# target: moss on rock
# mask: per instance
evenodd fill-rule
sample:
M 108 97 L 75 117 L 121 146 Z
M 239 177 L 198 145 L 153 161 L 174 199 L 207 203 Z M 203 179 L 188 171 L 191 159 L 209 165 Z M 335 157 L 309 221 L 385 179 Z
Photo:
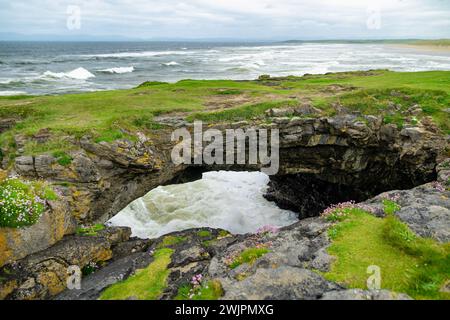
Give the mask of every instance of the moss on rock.
M 163 248 L 156 251 L 153 256 L 154 260 L 147 268 L 137 271 L 134 275 L 123 281 L 115 284 L 105 290 L 100 297 L 101 300 L 123 300 L 128 299 L 151 300 L 158 299 L 162 293 L 167 284 L 167 278 L 170 272 L 168 268 L 167 268 L 171 261 L 172 249 Z

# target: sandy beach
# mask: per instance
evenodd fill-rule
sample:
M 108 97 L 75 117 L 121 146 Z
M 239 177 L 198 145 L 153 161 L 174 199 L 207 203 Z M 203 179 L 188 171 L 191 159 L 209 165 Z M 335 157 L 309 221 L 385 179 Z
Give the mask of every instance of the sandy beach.
M 445 46 L 437 45 L 428 45 L 408 44 L 393 44 L 388 46 L 399 48 L 404 48 L 418 51 L 427 52 L 432 52 L 449 53 L 450 55 L 450 46 L 444 45 Z

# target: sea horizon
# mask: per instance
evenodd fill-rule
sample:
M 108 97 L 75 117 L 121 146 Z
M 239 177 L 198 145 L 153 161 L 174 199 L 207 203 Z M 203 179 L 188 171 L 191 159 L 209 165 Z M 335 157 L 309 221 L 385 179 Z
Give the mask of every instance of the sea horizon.
M 429 50 L 425 48 L 407 48 L 401 44 L 379 41 L 360 42 L 318 41 L 289 41 L 280 42 L 158 41 L 129 41 L 101 42 L 81 41 L 68 42 L 38 41 L 0 41 L 0 96 L 21 95 L 42 95 L 86 92 L 132 88 L 146 81 L 176 82 L 185 79 L 210 80 L 226 79 L 233 80 L 253 80 L 264 74 L 275 76 L 301 76 L 305 74 L 321 74 L 325 73 L 377 69 L 408 72 L 417 71 L 450 70 L 450 55 L 449 51 Z

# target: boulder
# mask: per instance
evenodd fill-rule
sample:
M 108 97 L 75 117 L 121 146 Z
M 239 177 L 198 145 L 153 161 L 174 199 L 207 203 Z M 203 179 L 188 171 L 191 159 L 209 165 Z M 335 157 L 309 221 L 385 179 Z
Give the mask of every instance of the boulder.
M 19 175 L 27 176 L 28 177 L 32 177 L 36 175 L 35 167 L 34 164 L 34 160 L 32 156 L 22 156 L 15 158 L 15 169 Z
M 47 299 L 61 292 L 67 288 L 68 268 L 74 266 L 80 269 L 91 263 L 101 263 L 112 259 L 112 252 L 111 247 L 115 245 L 120 241 L 127 241 L 131 233 L 129 228 L 108 228 L 93 236 L 89 235 L 74 235 L 65 237 L 64 239 L 48 249 L 32 254 L 21 260 L 13 264 L 7 265 L 0 269 L 0 275 L 4 278 L 0 284 L 0 299 L 16 299 L 20 300 L 31 299 Z
M 396 293 L 386 290 L 373 290 L 351 289 L 346 290 L 342 290 L 326 292 L 321 298 L 321 300 L 412 300 L 412 298 L 405 294 L 399 293 L 401 294 Z
M 335 289 L 339 289 L 339 286 L 327 281 L 317 273 L 304 269 L 286 266 L 282 266 L 275 269 L 258 269 L 256 273 L 239 282 L 234 282 L 229 286 L 226 282 L 222 282 L 225 292 L 224 300 L 307 300 L 316 299 L 321 296 L 326 292 Z
M 44 212 L 36 224 L 28 227 L 18 228 L 0 228 L 0 267 L 7 263 L 16 261 L 36 252 L 46 249 L 58 242 L 67 234 L 75 232 L 75 223 L 72 214 L 65 203 L 61 202 L 49 202 L 49 206 L 48 210 Z

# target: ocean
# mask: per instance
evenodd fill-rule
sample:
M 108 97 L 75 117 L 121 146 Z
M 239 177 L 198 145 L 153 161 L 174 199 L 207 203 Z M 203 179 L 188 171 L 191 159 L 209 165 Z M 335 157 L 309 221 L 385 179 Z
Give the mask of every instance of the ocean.
M 204 173 L 202 179 L 192 182 L 176 185 L 160 186 L 150 191 L 147 195 L 134 201 L 110 220 L 109 224 L 116 226 L 126 226 L 131 228 L 133 236 L 141 238 L 153 238 L 176 231 L 199 227 L 221 228 L 236 234 L 241 234 L 254 232 L 260 228 L 266 226 L 284 227 L 298 221 L 297 214 L 291 211 L 278 208 L 276 203 L 267 201 L 263 196 L 268 187 L 269 177 L 262 172 L 238 172 L 215 171 Z
M 387 69 L 398 71 L 450 70 L 450 54 L 442 51 L 423 51 L 383 44 L 280 43 L 161 42 L 0 42 L 0 96 L 21 94 L 40 95 L 84 92 L 104 90 L 132 88 L 148 80 L 174 82 L 183 79 L 230 79 L 239 80 L 254 79 L 263 73 L 275 76 L 318 74 L 330 72 L 376 69 Z

